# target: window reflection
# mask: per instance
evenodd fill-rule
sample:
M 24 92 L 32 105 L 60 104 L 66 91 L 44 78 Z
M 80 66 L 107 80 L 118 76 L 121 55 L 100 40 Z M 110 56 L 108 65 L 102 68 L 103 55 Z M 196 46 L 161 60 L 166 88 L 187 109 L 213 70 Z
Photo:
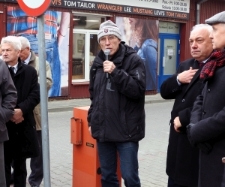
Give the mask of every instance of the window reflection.
M 100 49 L 99 46 L 97 39 L 97 34 L 100 24 L 105 21 L 105 18 L 100 16 L 89 15 L 83 16 L 74 15 L 73 20 L 74 33 L 73 34 L 73 49 L 72 70 L 72 80 L 83 81 L 89 81 L 89 74 L 90 68 L 94 60 Z
M 73 79 L 84 79 L 85 77 L 84 65 L 85 59 L 85 34 L 82 34 L 74 33 L 73 38 L 73 43 L 74 49 L 73 54 L 73 58 L 72 73 Z
M 95 57 L 96 57 L 100 49 L 100 47 L 97 41 L 97 34 L 90 34 L 90 59 L 89 57 L 90 62 L 89 66 L 91 67 Z

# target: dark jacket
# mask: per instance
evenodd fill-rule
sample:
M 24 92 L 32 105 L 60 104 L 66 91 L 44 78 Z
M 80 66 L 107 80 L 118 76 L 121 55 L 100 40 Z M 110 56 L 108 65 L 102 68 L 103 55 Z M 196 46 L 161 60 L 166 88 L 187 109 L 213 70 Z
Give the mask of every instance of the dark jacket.
M 103 63 L 105 60 L 105 54 L 101 51 L 95 59 L 90 71 L 90 89 L 89 87 L 91 104 L 88 114 L 88 121 L 91 128 L 93 137 L 101 141 L 123 142 L 130 141 L 140 141 L 145 135 L 145 112 L 144 108 L 145 92 L 145 68 L 142 60 L 131 47 L 128 46 L 121 43 L 118 50 L 110 60 L 114 63 L 116 67 L 113 72 L 109 75 L 109 79 L 106 79 L 106 75 L 103 71 Z
M 198 149 L 190 144 L 188 140 L 185 127 L 189 124 L 190 120 L 190 116 L 193 104 L 197 96 L 201 94 L 201 91 L 203 87 L 203 83 L 199 79 L 199 75 L 200 71 L 197 71 L 190 84 L 183 84 L 179 85 L 177 81 L 177 74 L 187 70 L 191 67 L 198 70 L 199 66 L 198 62 L 193 59 L 189 59 L 181 63 L 176 74 L 164 81 L 160 89 L 161 96 L 165 99 L 175 99 L 173 107 L 171 113 L 170 127 L 169 142 L 167 153 L 167 160 L 166 171 L 169 177 L 171 177 L 177 184 L 187 186 L 197 186 L 198 176 Z M 180 120 L 183 127 L 180 129 L 182 133 L 177 133 L 174 129 L 173 121 L 178 115 Z
M 225 66 L 216 69 L 214 76 L 207 81 L 203 90 L 202 95 L 199 96 L 194 104 L 194 106 L 191 115 L 191 124 L 187 128 L 188 133 L 190 142 L 194 145 L 200 148 L 200 159 L 199 187 L 225 187 L 225 164 L 222 163 L 222 159 L 225 155 L 225 96 Z
M 7 151 L 6 155 L 10 155 L 11 156 L 16 157 L 15 150 L 19 149 L 15 143 L 17 143 L 15 138 L 19 134 L 24 133 L 26 126 L 31 126 L 35 128 L 35 121 L 33 113 L 34 108 L 40 101 L 40 91 L 39 87 L 37 74 L 36 70 L 32 67 L 19 62 L 18 67 L 17 73 L 16 74 L 13 78 L 14 83 L 16 87 L 18 96 L 17 103 L 15 108 L 19 108 L 22 110 L 24 119 L 25 120 L 18 124 L 16 124 L 11 121 L 7 122 L 7 127 L 9 135 L 9 141 L 5 141 L 5 150 L 8 150 Z
M 17 98 L 17 94 L 16 89 L 12 80 L 11 77 L 10 73 L 9 73 L 7 65 L 0 59 L 0 142 L 4 142 L 4 141 L 8 140 L 8 135 L 7 131 L 6 124 L 12 116 L 14 111 L 14 108 L 16 104 Z

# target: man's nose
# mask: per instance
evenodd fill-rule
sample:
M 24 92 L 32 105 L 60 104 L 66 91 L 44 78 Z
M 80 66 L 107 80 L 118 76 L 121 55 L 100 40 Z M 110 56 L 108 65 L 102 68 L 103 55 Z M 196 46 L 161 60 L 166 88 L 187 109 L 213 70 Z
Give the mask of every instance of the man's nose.
M 106 39 L 106 45 L 109 45 L 110 43 L 109 39 L 107 37 Z
M 211 38 L 209 39 L 213 39 L 213 33 L 210 33 L 209 37 Z
M 191 45 L 192 48 L 196 48 L 197 47 L 197 43 L 194 41 Z

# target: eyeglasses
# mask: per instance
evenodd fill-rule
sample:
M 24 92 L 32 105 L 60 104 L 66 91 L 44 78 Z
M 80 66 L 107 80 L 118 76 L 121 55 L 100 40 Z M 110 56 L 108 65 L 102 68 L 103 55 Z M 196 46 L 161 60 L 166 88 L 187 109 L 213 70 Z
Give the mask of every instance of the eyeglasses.
M 100 43 L 106 43 L 107 40 L 110 42 L 117 38 L 116 36 L 112 35 L 106 35 L 108 36 L 104 36 L 99 39 Z

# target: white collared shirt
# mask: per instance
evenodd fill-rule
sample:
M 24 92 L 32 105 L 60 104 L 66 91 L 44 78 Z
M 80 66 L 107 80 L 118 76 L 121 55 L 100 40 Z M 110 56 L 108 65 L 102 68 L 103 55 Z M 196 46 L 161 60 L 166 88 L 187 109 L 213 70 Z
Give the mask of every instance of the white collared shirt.
M 14 67 L 14 71 L 15 75 L 18 69 L 18 61 L 17 64 L 13 66 L 8 65 L 9 69 L 10 67 Z
M 202 62 L 202 63 L 206 63 L 209 58 L 203 61 Z
M 31 51 L 28 57 L 24 62 L 24 64 L 28 65 L 30 61 L 31 55 Z

